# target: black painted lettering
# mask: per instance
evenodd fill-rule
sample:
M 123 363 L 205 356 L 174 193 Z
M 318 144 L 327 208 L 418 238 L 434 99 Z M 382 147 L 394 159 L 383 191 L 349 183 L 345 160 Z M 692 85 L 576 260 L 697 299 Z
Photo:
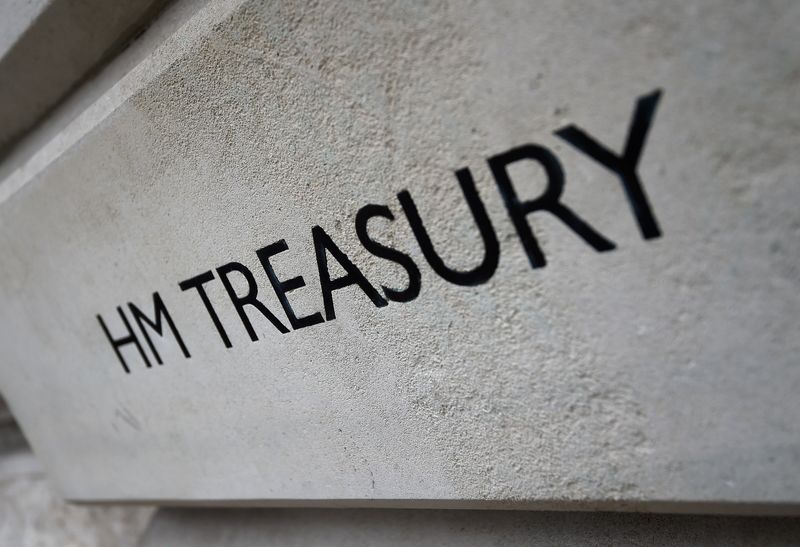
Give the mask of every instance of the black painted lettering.
M 387 306 L 389 302 L 411 302 L 421 293 L 422 278 L 419 266 L 410 255 L 375 239 L 369 233 L 369 222 L 376 217 L 394 223 L 395 217 L 387 205 L 367 204 L 358 210 L 355 219 L 356 235 L 366 251 L 403 269 L 407 280 L 404 287 L 401 279 L 392 287 L 381 285 L 382 294 L 319 225 L 312 226 L 312 235 L 325 311 L 299 316 L 289 300 L 289 294 L 307 285 L 302 275 L 281 280 L 275 270 L 275 256 L 288 250 L 287 242 L 283 239 L 255 251 L 293 331 L 336 319 L 333 292 L 355 284 L 377 308 Z M 531 213 L 544 211 L 556 217 L 582 240 L 598 252 L 614 250 L 615 244 L 595 229 L 561 201 L 565 184 L 564 171 L 558 158 L 547 148 L 534 144 L 525 144 L 489 158 L 487 162 L 505 206 L 532 268 L 542 268 L 548 263 L 529 222 Z M 660 237 L 662 233 L 652 209 L 637 170 L 662 92 L 658 90 L 637 99 L 622 154 L 617 154 L 574 124 L 558 129 L 555 134 L 617 176 L 644 240 Z M 423 255 L 433 271 L 444 280 L 455 285 L 476 286 L 488 282 L 497 270 L 500 257 L 500 247 L 496 232 L 475 184 L 471 171 L 466 167 L 456 171 L 455 175 L 481 240 L 483 252 L 478 263 L 465 270 L 449 267 L 434 247 L 428 228 L 422 221 L 417 205 L 408 190 L 399 191 L 397 197 Z M 127 332 L 114 339 L 102 317 L 96 316 L 126 374 L 132 373 L 122 351 L 132 344 L 136 347 L 147 368 L 152 368 L 148 352 L 137 336 L 140 331 L 158 365 L 164 364 L 151 336 L 152 331 L 164 339 L 166 325 L 186 358 L 190 357 L 189 351 L 160 294 L 153 292 L 153 312 L 148 315 L 132 303 L 126 304 L 138 328 L 133 328 L 122 306 L 116 309 Z M 252 271 L 239 262 L 228 262 L 215 270 L 250 339 L 256 342 L 259 338 L 248 314 L 253 307 L 284 335 L 290 331 L 258 297 L 259 288 Z M 533 199 L 521 199 L 518 194 L 519 182 L 511 179 L 511 165 L 524 160 L 542 167 L 546 177 L 546 188 Z M 179 283 L 181 291 L 196 290 L 225 347 L 232 348 L 232 343 L 206 291 L 206 284 L 216 279 L 213 269 Z M 345 273 L 332 280 L 328 262 L 329 254 Z M 234 272 L 248 285 L 244 295 L 236 294 Z M 452 214 L 449 210 L 440 221 L 452 222 Z
M 547 149 L 539 145 L 527 144 L 490 158 L 488 162 L 504 202 L 533 268 L 540 268 L 546 266 L 546 258 L 539 245 L 527 220 L 527 215 L 536 211 L 547 211 L 554 215 L 570 228 L 596 250 L 600 252 L 614 249 L 616 245 L 599 233 L 567 207 L 559 201 L 564 187 L 564 174 L 558 159 Z M 521 160 L 532 160 L 540 163 L 544 169 L 548 179 L 547 186 L 542 195 L 532 200 L 520 201 L 507 170 L 508 165 Z
M 203 285 L 208 282 L 213 280 L 214 276 L 211 271 L 207 271 L 190 279 L 180 282 L 178 287 L 183 291 L 193 288 L 197 290 L 199 295 L 223 342 L 227 348 L 233 347 L 230 340 L 211 302 L 210 301 Z
M 186 358 L 191 358 L 188 350 L 175 324 L 158 292 L 153 292 L 153 303 L 155 319 L 151 319 L 144 314 L 137 306 L 129 302 L 128 306 L 133 317 L 144 336 L 146 341 L 158 364 L 163 364 L 162 360 L 154 345 L 144 324 L 146 324 L 160 336 L 163 337 L 163 330 L 162 319 L 165 320 Z
M 112 337 L 105 323 L 99 314 L 96 316 L 104 332 L 120 362 L 125 372 L 130 374 L 130 370 L 120 350 L 121 347 L 132 343 L 136 346 L 147 367 L 151 367 L 151 364 L 144 351 L 137 337 L 133 331 L 129 322 L 120 306 L 118 306 L 117 310 L 127 330 L 128 335 L 116 339 Z
M 427 261 L 435 272 L 445 280 L 456 285 L 473 286 L 484 283 L 492 277 L 498 266 L 500 249 L 496 234 L 484 205 L 476 189 L 475 184 L 469 169 L 463 168 L 455 173 L 464 196 L 479 230 L 483 242 L 484 256 L 480 264 L 471 270 L 465 271 L 456 270 L 447 266 L 435 250 L 428 233 L 421 219 L 415 203 L 408 191 L 404 190 L 398 194 L 398 198 L 411 226 L 413 232 Z
M 288 245 L 283 239 L 257 251 L 257 255 L 268 276 L 274 290 L 286 314 L 293 329 L 298 329 L 315 325 L 323 322 L 324 320 L 320 312 L 316 312 L 308 316 L 297 317 L 295 312 L 288 300 L 287 293 L 305 286 L 306 284 L 302 276 L 298 276 L 284 281 L 279 280 L 270 261 L 271 257 L 281 252 L 288 250 Z
M 320 226 L 313 226 L 312 233 L 319 273 L 326 317 L 327 322 L 336 318 L 332 295 L 333 291 L 355 284 L 367 295 L 376 307 L 387 306 L 387 302 L 369 282 L 363 274 L 338 247 Z M 341 277 L 331 280 L 327 262 L 328 252 L 334 258 L 347 273 Z
M 404 268 L 408 277 L 408 283 L 406 288 L 401 290 L 390 288 L 382 285 L 381 287 L 388 300 L 399 302 L 408 302 L 413 300 L 419 295 L 421 288 L 421 272 L 410 256 L 376 241 L 371 238 L 368 233 L 368 223 L 371 218 L 380 217 L 393 221 L 394 217 L 389 208 L 383 205 L 370 204 L 361 208 L 357 213 L 355 222 L 357 234 L 361 243 L 367 251 L 376 256 L 393 262 Z
M 231 262 L 217 268 L 217 272 L 227 292 L 230 299 L 236 310 L 252 341 L 257 341 L 258 337 L 250 321 L 244 308 L 249 305 L 255 308 L 270 321 L 277 330 L 284 334 L 290 332 L 267 307 L 262 302 L 257 299 L 258 289 L 255 279 L 249 269 L 242 264 L 237 262 Z M 248 292 L 243 296 L 238 296 L 228 277 L 234 270 L 246 279 L 248 286 Z
M 661 94 L 659 89 L 650 94 L 640 97 L 637 101 L 636 108 L 630 126 L 623 154 L 620 157 L 574 124 L 558 130 L 554 133 L 571 144 L 617 175 L 621 181 L 628 200 L 644 239 L 657 238 L 662 234 L 637 171 L 646 138 L 654 116 Z

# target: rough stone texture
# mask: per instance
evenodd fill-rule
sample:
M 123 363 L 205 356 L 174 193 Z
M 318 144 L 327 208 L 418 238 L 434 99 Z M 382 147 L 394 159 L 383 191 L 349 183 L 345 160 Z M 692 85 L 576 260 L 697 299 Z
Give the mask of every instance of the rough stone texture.
M 12 421 L 3 419 L 0 425 L 0 546 L 16 547 L 132 547 L 137 544 L 153 513 L 152 508 L 121 507 L 84 507 L 68 504 L 57 494 L 27 446 L 19 430 Z M 0 399 L 0 412 L 5 419 L 5 406 Z
M 698 545 L 727 547 L 796 545 L 800 536 L 800 521 L 793 519 L 612 514 L 596 513 L 533 513 L 505 511 L 323 510 L 159 510 L 142 542 L 142 547 L 239 547 L 304 546 L 347 547 L 380 545 L 385 547 L 431 545 L 442 547 L 500 547 L 546 545 L 597 546 L 647 545 L 674 546 Z
M 35 156 L 0 183 L 0 345 L 0 383 L 34 447 L 67 497 L 84 500 L 149 499 L 260 503 L 642 508 L 665 502 L 689 510 L 796 511 L 800 502 L 800 366 L 800 264 L 798 68 L 800 4 L 790 1 L 661 2 L 293 3 L 216 3 L 204 9 Z M 352 225 L 357 209 L 369 202 L 389 204 L 398 221 L 375 223 L 374 237 L 409 252 L 422 269 L 423 291 L 415 302 L 376 309 L 354 288 L 336 292 L 337 320 L 283 336 L 252 314 L 260 339 L 252 344 L 217 280 L 208 289 L 235 346 L 225 350 L 194 293 L 180 293 L 176 283 L 233 259 L 255 271 L 264 302 L 280 310 L 253 251 L 284 237 L 291 250 L 275 258 L 282 277 L 304 274 L 308 287 L 290 295 L 301 314 L 322 309 L 309 228 L 321 224 L 375 284 L 403 285 L 402 271 L 360 249 Z M 531 270 L 486 167 L 485 158 L 530 141 L 555 150 L 567 174 L 564 202 L 619 245 L 614 252 L 598 254 L 545 212 L 529 217 L 550 262 L 546 269 Z M 551 131 L 573 122 L 619 151 L 636 97 L 660 87 L 665 90 L 639 169 L 665 235 L 642 242 L 616 177 L 554 137 Z M 394 196 L 408 187 L 447 263 L 467 268 L 482 255 L 475 231 L 452 171 L 469 165 L 502 243 L 500 266 L 489 283 L 465 289 L 440 280 L 425 263 Z M 100 312 L 119 333 L 115 306 L 131 301 L 148 310 L 153 290 L 163 295 L 193 354 L 189 361 L 169 342 L 159 347 L 166 364 L 147 371 L 130 351 L 133 374 L 124 375 L 94 316 Z M 540 172 L 519 165 L 520 191 L 532 196 L 542 184 Z

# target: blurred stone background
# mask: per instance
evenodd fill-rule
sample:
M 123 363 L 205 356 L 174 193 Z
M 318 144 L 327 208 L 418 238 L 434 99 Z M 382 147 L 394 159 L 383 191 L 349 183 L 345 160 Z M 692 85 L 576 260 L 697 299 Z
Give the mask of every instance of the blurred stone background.
M 37 462 L 4 402 L 0 399 L 0 547 L 125 547 L 137 545 L 153 513 L 154 508 L 129 506 L 81 506 L 65 502 L 55 490 Z

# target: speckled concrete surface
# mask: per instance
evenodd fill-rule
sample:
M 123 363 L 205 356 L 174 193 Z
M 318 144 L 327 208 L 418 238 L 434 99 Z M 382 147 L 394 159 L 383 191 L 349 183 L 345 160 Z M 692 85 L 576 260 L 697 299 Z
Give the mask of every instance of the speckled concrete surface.
M 473 506 L 634 508 L 648 502 L 685 503 L 685 508 L 799 506 L 800 336 L 798 97 L 800 5 L 792 1 L 674 2 L 270 3 L 215 3 L 193 19 L 24 166 L 0 183 L 1 333 L 0 382 L 34 447 L 67 497 L 78 499 L 329 503 L 430 505 L 442 501 Z M 260 341 L 252 343 L 217 279 L 207 287 L 234 347 L 224 348 L 196 294 L 179 291 L 178 282 L 233 260 L 254 271 L 263 300 L 274 312 L 281 309 L 254 251 L 284 237 L 290 250 L 275 257 L 283 278 L 302 274 L 308 286 L 290 294 L 293 305 L 304 314 L 323 309 L 310 227 L 320 224 L 375 285 L 403 286 L 403 270 L 361 249 L 353 227 L 356 211 L 367 203 L 388 204 L 397 221 L 374 222 L 373 236 L 408 253 L 421 269 L 422 289 L 416 301 L 377 308 L 355 287 L 335 292 L 336 319 L 283 336 L 250 309 Z M 528 216 L 548 259 L 548 267 L 532 270 L 485 162 L 486 158 L 531 141 L 553 149 L 567 174 L 563 201 L 618 247 L 598 254 L 547 212 Z M 638 169 L 665 235 L 643 241 L 617 177 L 552 134 L 564 125 L 575 123 L 616 151 L 621 149 L 636 99 L 659 87 L 664 93 Z M 500 242 L 500 263 L 491 281 L 475 287 L 454 286 L 432 273 L 409 228 L 395 194 L 408 188 L 447 264 L 466 269 L 481 259 L 482 247 L 452 171 L 469 165 Z M 121 329 L 114 307 L 130 301 L 149 311 L 153 290 L 163 296 L 193 356 L 186 361 L 175 343 L 158 346 L 166 364 L 146 370 L 131 350 L 132 375 L 125 375 L 94 316 L 99 313 Z M 513 175 L 520 192 L 533 197 L 542 187 L 541 171 L 520 164 Z

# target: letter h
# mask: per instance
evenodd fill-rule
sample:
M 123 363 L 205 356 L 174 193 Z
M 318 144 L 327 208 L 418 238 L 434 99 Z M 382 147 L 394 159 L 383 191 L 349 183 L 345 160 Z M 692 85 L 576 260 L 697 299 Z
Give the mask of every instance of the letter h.
M 98 313 L 97 318 L 104 332 L 122 365 L 126 373 L 131 373 L 120 350 L 121 347 L 131 343 L 135 344 L 139 352 L 147 367 L 150 368 L 151 364 L 145 353 L 143 348 L 133 330 L 121 307 L 118 305 L 117 310 L 129 334 L 120 338 L 114 339 L 110 333 L 102 318 Z

